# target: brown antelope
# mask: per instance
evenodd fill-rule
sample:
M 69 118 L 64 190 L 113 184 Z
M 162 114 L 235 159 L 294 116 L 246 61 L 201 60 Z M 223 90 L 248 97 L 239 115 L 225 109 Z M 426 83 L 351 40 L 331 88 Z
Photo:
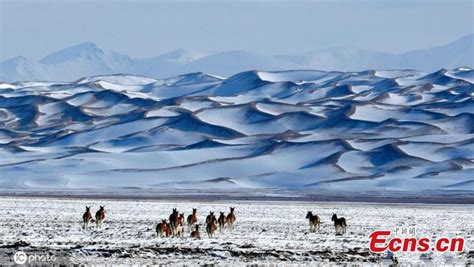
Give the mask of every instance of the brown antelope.
M 220 231 L 221 233 L 224 229 L 227 222 L 227 218 L 225 214 L 223 213 L 225 212 L 220 212 L 220 217 L 219 215 L 218 222 Z
M 183 237 L 184 233 L 184 213 L 182 213 L 178 215 L 175 227 L 175 235 L 179 237 Z
M 211 213 L 206 220 L 207 226 L 206 225 L 206 230 L 208 234 L 209 238 L 211 238 L 215 236 L 215 232 L 217 229 L 217 220 L 215 216 Z
M 313 215 L 311 211 L 308 211 L 306 218 L 310 220 L 309 221 L 310 232 L 313 232 L 318 231 L 319 233 L 320 227 L 320 223 L 321 223 L 320 219 L 318 215 Z
M 90 207 L 86 206 L 86 210 L 84 214 L 83 215 L 83 229 L 87 229 L 89 228 L 89 224 L 92 219 L 92 216 L 90 211 Z
M 105 220 L 105 210 L 104 206 L 100 206 L 100 209 L 96 212 L 95 216 L 96 220 L 96 228 L 102 228 L 103 221 Z
M 172 213 L 169 217 L 170 226 L 171 230 L 173 236 L 176 235 L 176 229 L 178 222 L 179 218 L 179 214 L 177 209 L 175 208 L 174 207 Z
M 162 220 L 162 222 L 157 224 L 156 228 L 156 232 L 158 237 L 165 237 L 169 236 L 168 233 L 171 233 L 169 228 L 169 224 L 165 221 L 167 220 Z
M 199 225 L 196 225 L 195 228 L 195 230 L 191 232 L 191 237 L 196 239 L 200 239 Z
M 188 215 L 187 220 L 187 225 L 188 223 L 189 230 L 191 230 L 193 225 L 195 225 L 197 222 L 197 209 L 193 208 L 193 210 L 192 214 Z
M 210 213 L 206 218 L 206 224 L 209 224 L 214 216 L 214 212 L 210 212 Z
M 346 226 L 347 228 L 346 219 L 344 217 L 338 218 L 337 219 L 337 215 L 334 213 L 332 216 L 332 221 L 334 221 L 335 228 L 336 234 L 341 234 L 341 231 L 337 231 L 340 229 L 342 229 L 342 235 L 343 234 L 346 233 Z
M 227 216 L 227 223 L 230 230 L 232 230 L 234 229 L 234 225 L 236 220 L 235 211 L 235 207 L 230 207 L 230 212 Z

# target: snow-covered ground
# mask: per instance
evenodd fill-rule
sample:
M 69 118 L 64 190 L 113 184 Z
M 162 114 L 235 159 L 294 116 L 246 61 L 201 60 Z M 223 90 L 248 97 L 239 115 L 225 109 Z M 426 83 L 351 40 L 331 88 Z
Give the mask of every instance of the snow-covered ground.
M 70 83 L 36 82 L 0 83 L 0 189 L 19 190 L 53 189 L 60 191 L 83 189 L 103 189 L 119 191 L 132 188 L 145 190 L 198 189 L 216 190 L 280 189 L 314 193 L 327 192 L 345 192 L 351 195 L 372 192 L 402 192 L 421 195 L 448 194 L 455 196 L 473 196 L 474 172 L 474 70 L 464 67 L 430 73 L 408 70 L 365 71 L 361 72 L 285 71 L 276 72 L 248 71 L 236 74 L 227 79 L 202 73 L 193 73 L 161 80 L 138 76 L 120 75 L 86 77 Z
M 463 264 L 473 261 L 474 224 L 471 219 L 473 205 L 459 205 L 383 204 L 262 201 L 200 201 L 194 202 L 182 201 L 84 199 L 6 197 L 0 197 L 0 263 L 11 263 L 12 254 L 20 249 L 30 254 L 49 253 L 75 263 L 139 263 L 143 264 L 176 263 L 246 263 L 274 264 L 279 263 L 353 262 L 375 262 L 392 263 L 385 254 L 373 254 L 368 251 L 368 235 L 375 230 L 391 230 L 416 227 L 416 236 L 433 238 L 446 237 L 462 237 L 466 239 L 465 251 L 461 253 L 416 253 L 396 254 L 397 262 Z M 202 229 L 202 240 L 191 239 L 187 228 L 184 238 L 158 238 L 155 233 L 155 225 L 162 219 L 167 218 L 174 207 L 188 215 L 194 207 L 198 209 L 198 220 Z M 228 211 L 230 206 L 236 207 L 237 224 L 233 232 L 226 230 L 210 240 L 204 232 L 203 222 L 209 211 Z M 106 220 L 102 229 L 98 230 L 92 227 L 86 232 L 81 227 L 82 215 L 86 205 L 91 207 L 94 213 L 101 204 L 106 208 Z M 336 237 L 330 217 L 333 212 L 345 217 L 348 223 L 347 234 Z M 305 215 L 310 210 L 322 217 L 321 233 L 309 233 Z

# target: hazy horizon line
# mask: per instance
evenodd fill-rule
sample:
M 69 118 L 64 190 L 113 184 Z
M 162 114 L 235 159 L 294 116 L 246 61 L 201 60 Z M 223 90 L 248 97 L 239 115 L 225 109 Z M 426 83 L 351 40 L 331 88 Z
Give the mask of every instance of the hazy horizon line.
M 240 51 L 256 55 L 259 55 L 269 57 L 273 57 L 289 55 L 310 53 L 320 51 L 338 49 L 352 49 L 384 54 L 396 55 L 400 55 L 414 51 L 434 48 L 447 45 L 467 37 L 474 35 L 474 31 L 470 33 L 464 34 L 457 38 L 446 43 L 434 44 L 428 47 L 422 47 L 414 48 L 401 52 L 390 52 L 373 49 L 354 46 L 340 45 L 318 48 L 312 50 L 302 51 L 298 51 L 274 54 L 262 54 L 255 51 L 251 51 L 244 49 L 234 49 L 230 48 L 213 52 L 207 52 L 185 47 L 179 47 L 159 53 L 141 57 L 137 57 L 125 52 L 107 47 L 99 44 L 100 42 L 90 40 L 86 40 L 69 45 L 37 58 L 33 58 L 22 55 L 18 55 L 1 59 L 2 62 L 16 58 L 21 57 L 38 62 L 46 57 L 62 50 L 89 43 L 96 45 L 99 49 L 110 52 L 113 52 L 128 56 L 134 60 L 138 60 L 152 58 L 175 52 L 181 50 L 188 52 L 200 54 L 201 57 L 236 51 Z

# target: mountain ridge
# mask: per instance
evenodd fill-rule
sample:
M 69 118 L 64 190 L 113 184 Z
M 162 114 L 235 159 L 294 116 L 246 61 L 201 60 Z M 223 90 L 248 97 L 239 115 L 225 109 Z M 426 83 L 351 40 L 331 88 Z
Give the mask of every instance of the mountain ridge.
M 236 73 L 254 69 L 272 71 L 292 69 L 303 69 L 329 71 L 361 71 L 369 69 L 413 69 L 431 72 L 443 68 L 452 69 L 461 66 L 474 67 L 474 34 L 469 34 L 450 43 L 426 49 L 419 49 L 399 54 L 392 54 L 356 48 L 342 47 L 320 49 L 310 52 L 271 56 L 265 56 L 241 50 L 232 50 L 206 55 L 180 48 L 157 56 L 135 59 L 127 55 L 112 51 L 102 49 L 92 42 L 85 42 L 62 49 L 44 57 L 37 62 L 20 57 L 10 58 L 0 63 L 0 76 L 7 81 L 26 81 L 43 80 L 72 81 L 87 76 L 123 73 L 146 76 L 156 78 L 164 78 L 194 72 L 203 72 L 218 76 L 227 77 Z

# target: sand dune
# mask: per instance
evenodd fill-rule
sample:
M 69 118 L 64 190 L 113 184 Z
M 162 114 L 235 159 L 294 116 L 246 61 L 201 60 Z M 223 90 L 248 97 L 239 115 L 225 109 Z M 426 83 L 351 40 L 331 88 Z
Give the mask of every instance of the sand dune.
M 322 188 L 326 190 L 367 192 L 375 190 L 455 194 L 474 191 L 468 185 L 474 173 L 473 70 L 466 67 L 429 73 L 409 70 L 384 70 L 357 72 L 287 71 L 270 72 L 250 71 L 239 73 L 226 79 L 202 73 L 195 73 L 159 80 L 134 75 L 117 75 L 86 77 L 71 83 L 31 82 L 2 83 L 0 89 L 0 185 L 5 188 L 54 188 L 63 190 L 79 188 L 125 187 L 148 188 L 162 187 L 179 188 L 270 188 L 305 190 Z

